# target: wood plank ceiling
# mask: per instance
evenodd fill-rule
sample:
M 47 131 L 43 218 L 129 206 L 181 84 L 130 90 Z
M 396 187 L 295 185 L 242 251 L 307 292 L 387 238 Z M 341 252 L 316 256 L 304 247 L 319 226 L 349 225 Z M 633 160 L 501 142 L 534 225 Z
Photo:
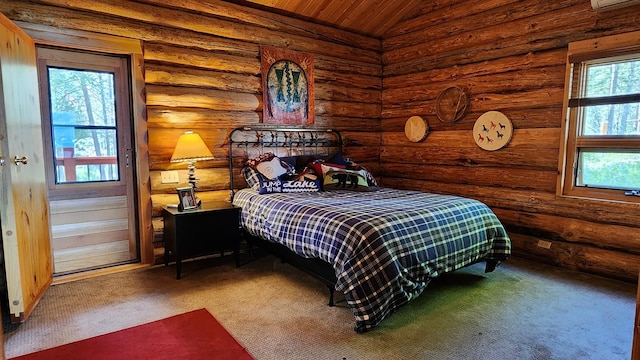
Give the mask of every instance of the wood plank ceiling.
M 419 10 L 421 6 L 425 4 L 425 0 L 231 0 L 231 2 L 272 11 L 302 19 L 343 29 L 377 38 L 382 38 L 386 31 L 406 16 L 410 16 Z

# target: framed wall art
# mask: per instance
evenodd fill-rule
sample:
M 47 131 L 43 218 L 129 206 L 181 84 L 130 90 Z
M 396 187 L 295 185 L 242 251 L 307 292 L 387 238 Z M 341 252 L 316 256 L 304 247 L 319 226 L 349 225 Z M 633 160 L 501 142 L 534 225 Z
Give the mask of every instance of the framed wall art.
M 308 125 L 314 124 L 315 116 L 314 87 L 314 77 L 313 72 L 314 64 L 312 55 L 273 47 L 261 47 L 261 72 L 263 84 L 263 123 L 275 124 Z

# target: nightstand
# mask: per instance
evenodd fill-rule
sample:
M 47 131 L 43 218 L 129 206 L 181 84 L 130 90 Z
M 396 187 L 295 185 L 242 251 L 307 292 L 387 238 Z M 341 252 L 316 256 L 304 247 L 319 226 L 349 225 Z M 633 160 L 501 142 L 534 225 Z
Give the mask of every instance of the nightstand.
M 181 279 L 181 264 L 184 259 L 213 254 L 218 251 L 223 255 L 225 249 L 233 249 L 236 265 L 239 265 L 239 249 L 240 233 L 239 224 L 240 208 L 225 201 L 214 201 L 210 202 L 203 202 L 199 209 L 180 211 L 176 208 L 164 207 L 162 212 L 164 221 L 164 233 L 163 237 L 165 250 L 164 257 L 165 266 L 172 261 L 176 261 L 176 278 Z

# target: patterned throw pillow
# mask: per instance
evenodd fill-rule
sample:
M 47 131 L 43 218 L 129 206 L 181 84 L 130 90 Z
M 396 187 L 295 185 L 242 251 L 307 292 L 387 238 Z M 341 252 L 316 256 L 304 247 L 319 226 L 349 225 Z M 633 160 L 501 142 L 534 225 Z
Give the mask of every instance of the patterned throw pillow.
M 245 179 L 246 183 L 247 183 L 248 187 L 254 190 L 259 190 L 259 188 L 261 181 L 269 181 L 266 177 L 260 173 L 255 169 L 249 166 L 245 166 L 241 171 L 241 173 Z
M 261 181 L 258 190 L 260 194 L 279 193 L 293 193 L 312 192 L 316 192 L 320 191 L 320 182 L 317 180 L 313 181 L 307 180 L 302 181 L 294 180 L 281 180 L 279 179 L 271 180 L 267 180 Z
M 324 160 L 316 160 L 314 161 L 309 163 L 308 166 L 309 168 L 313 169 L 318 176 L 321 181 L 323 180 L 323 173 L 322 166 L 328 166 L 336 168 L 346 168 L 344 167 L 346 166 L 337 164 L 325 162 Z
M 328 166 L 324 165 L 321 165 L 323 173 L 323 190 L 342 190 L 365 191 L 370 191 L 375 190 L 374 188 L 369 186 L 367 179 L 366 170 L 354 170 L 344 169 Z
M 272 153 L 265 153 L 253 158 L 248 160 L 246 164 L 250 167 L 256 170 L 267 178 L 272 180 L 277 178 L 285 174 L 291 174 L 295 172 L 295 169 L 291 167 L 291 165 L 283 161 Z
M 349 158 L 345 158 L 344 160 L 346 164 L 346 169 L 355 170 L 359 170 L 364 171 L 364 174 L 370 187 L 376 187 L 379 185 L 374 177 L 367 169 L 355 162 L 351 159 Z
M 320 176 L 318 176 L 315 170 L 311 168 L 305 168 L 303 171 L 297 174 L 294 174 L 290 180 L 305 181 L 315 181 L 320 179 Z
M 313 168 L 320 177 L 320 179 L 324 184 L 323 173 L 321 166 L 322 165 L 340 169 L 363 171 L 361 172 L 365 177 L 369 187 L 377 187 L 378 183 L 372 174 L 365 168 L 351 159 L 349 158 L 343 158 L 336 155 L 330 159 L 326 161 L 322 160 L 317 160 L 308 164 L 309 167 Z
M 264 161 L 257 164 L 256 168 L 260 173 L 266 177 L 271 180 L 278 178 L 278 177 L 287 173 L 287 169 L 282 165 L 278 157 L 274 157 L 269 161 Z

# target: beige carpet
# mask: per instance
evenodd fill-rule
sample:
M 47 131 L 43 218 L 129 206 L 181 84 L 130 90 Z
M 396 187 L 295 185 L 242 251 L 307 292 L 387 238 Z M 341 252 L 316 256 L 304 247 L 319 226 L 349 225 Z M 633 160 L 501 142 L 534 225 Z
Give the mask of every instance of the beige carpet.
M 343 301 L 333 308 L 326 306 L 328 292 L 324 284 L 268 255 L 236 269 L 232 257 L 206 259 L 184 264 L 182 280 L 175 280 L 175 266 L 161 266 L 102 276 L 51 287 L 27 322 L 5 334 L 5 355 L 11 357 L 144 323 L 204 307 L 258 359 L 600 359 L 630 359 L 636 290 L 636 285 L 565 270 L 516 258 L 510 259 L 493 273 L 485 274 L 481 263 L 433 281 L 423 295 L 387 319 L 374 331 L 359 335 L 353 331 L 353 317 Z

